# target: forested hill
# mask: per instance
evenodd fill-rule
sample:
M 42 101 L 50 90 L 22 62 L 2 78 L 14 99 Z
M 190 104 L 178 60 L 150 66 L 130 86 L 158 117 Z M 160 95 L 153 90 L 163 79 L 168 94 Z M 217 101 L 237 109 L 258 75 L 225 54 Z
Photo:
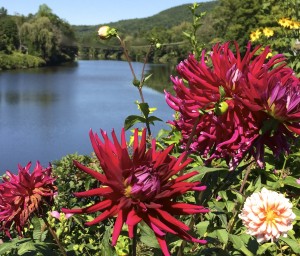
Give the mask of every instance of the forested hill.
M 141 32 L 150 31 L 156 27 L 161 28 L 169 29 L 175 26 L 177 26 L 185 22 L 192 22 L 192 16 L 189 8 L 193 3 L 178 6 L 165 10 L 155 15 L 149 17 L 124 20 L 113 22 L 106 24 L 96 24 L 93 26 L 88 26 L 84 25 L 72 26 L 78 39 L 81 39 L 92 34 L 95 34 L 101 25 L 108 25 L 116 28 L 122 33 L 136 34 Z M 209 12 L 217 5 L 218 1 L 207 2 L 201 3 L 199 10 L 203 12 Z

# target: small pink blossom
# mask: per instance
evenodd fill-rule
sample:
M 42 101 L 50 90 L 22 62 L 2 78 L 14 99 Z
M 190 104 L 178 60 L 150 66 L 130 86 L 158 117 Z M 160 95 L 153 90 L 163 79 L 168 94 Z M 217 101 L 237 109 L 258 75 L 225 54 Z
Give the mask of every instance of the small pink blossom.
M 59 220 L 61 219 L 61 216 L 64 216 L 66 220 L 67 219 L 69 218 L 74 215 L 71 213 L 66 213 L 66 214 L 58 212 L 59 211 L 52 211 L 50 214 L 51 216 Z
M 60 217 L 60 213 L 57 211 L 52 211 L 50 214 L 51 216 L 57 219 L 61 218 Z

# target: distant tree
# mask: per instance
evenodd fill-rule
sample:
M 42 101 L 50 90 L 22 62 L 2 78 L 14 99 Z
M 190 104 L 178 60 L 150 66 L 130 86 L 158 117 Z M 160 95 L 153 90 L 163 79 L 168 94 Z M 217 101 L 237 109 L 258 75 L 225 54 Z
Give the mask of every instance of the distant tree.
M 77 53 L 77 48 L 75 36 L 74 32 L 69 24 L 58 17 L 57 15 L 53 14 L 51 9 L 46 5 L 40 5 L 38 13 L 20 26 L 20 40 L 28 49 L 28 53 L 34 55 L 41 57 L 49 63 L 57 63 L 69 60 L 73 60 Z
M 3 51 L 10 52 L 19 47 L 18 32 L 17 26 L 12 17 L 8 16 L 0 16 L 0 51 Z
M 45 17 L 45 16 L 47 17 L 51 15 L 53 15 L 52 10 L 50 7 L 45 4 L 41 4 L 43 5 L 40 5 L 37 13 L 36 16 Z
M 219 4 L 214 11 L 215 22 L 214 23 L 214 28 L 216 31 L 216 35 L 220 41 L 226 41 L 233 40 L 237 41 L 241 45 L 245 45 L 249 39 L 249 34 L 252 29 L 256 26 L 259 21 L 258 17 L 262 12 L 262 8 L 264 0 L 219 0 Z
M 3 7 L 1 7 L 0 10 L 0 16 L 6 16 L 7 14 L 7 9 L 6 9 Z
M 27 46 L 30 54 L 35 55 L 41 57 L 47 61 L 50 61 L 52 55 L 56 54 L 58 50 L 57 46 L 58 44 L 56 36 L 55 29 L 47 17 L 39 17 L 30 22 L 26 22 L 22 25 L 21 29 L 21 33 L 23 40 L 22 40 Z

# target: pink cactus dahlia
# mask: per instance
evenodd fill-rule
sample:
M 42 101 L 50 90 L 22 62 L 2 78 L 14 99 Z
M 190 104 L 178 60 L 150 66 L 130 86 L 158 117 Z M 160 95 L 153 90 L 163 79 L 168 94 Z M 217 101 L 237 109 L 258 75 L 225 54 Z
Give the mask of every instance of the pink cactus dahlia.
M 31 164 L 30 162 L 24 167 L 18 166 L 19 170 L 17 175 L 11 173 L 8 170 L 3 178 L 3 183 L 0 184 L 0 228 L 5 232 L 7 236 L 11 237 L 9 231 L 13 226 L 21 237 L 24 226 L 27 224 L 32 213 L 36 212 L 37 214 L 41 209 L 44 203 L 50 203 L 57 189 L 54 185 L 54 178 L 50 176 L 52 170 L 50 166 L 47 168 L 43 168 L 38 161 L 31 175 L 29 172 Z
M 140 142 L 138 136 L 138 130 L 135 130 L 132 156 L 129 155 L 128 149 L 125 138 L 124 128 L 121 133 L 121 144 L 118 140 L 114 131 L 112 133 L 112 140 L 110 140 L 105 132 L 101 131 L 103 138 L 103 142 L 96 134 L 90 133 L 91 142 L 104 174 L 103 174 L 84 166 L 77 162 L 74 163 L 79 169 L 91 175 L 102 183 L 100 187 L 83 192 L 75 193 L 75 196 L 82 197 L 99 196 L 101 201 L 83 209 L 61 209 L 66 213 L 92 213 L 100 211 L 100 215 L 86 224 L 93 225 L 111 217 L 116 217 L 112 238 L 112 244 L 115 245 L 124 224 L 128 224 L 129 235 L 132 239 L 134 235 L 133 229 L 139 222 L 143 221 L 153 230 L 164 254 L 170 256 L 165 239 L 166 233 L 170 233 L 188 241 L 200 243 L 206 243 L 206 241 L 197 239 L 193 237 L 188 233 L 189 227 L 175 218 L 174 215 L 185 215 L 201 213 L 205 213 L 209 211 L 202 206 L 184 203 L 176 202 L 176 198 L 182 195 L 188 191 L 200 191 L 205 189 L 205 186 L 199 186 L 200 182 L 188 182 L 187 179 L 198 173 L 194 171 L 176 178 L 176 174 L 185 168 L 192 160 L 188 159 L 183 161 L 185 154 L 182 154 L 178 159 L 168 154 L 172 151 L 172 146 L 162 151 L 155 150 L 155 140 L 152 141 L 152 145 L 147 151 L 146 146 L 146 130 L 143 130 Z
M 244 225 L 247 229 L 247 233 L 251 235 L 256 237 L 258 242 L 275 241 L 281 236 L 286 237 L 288 231 L 292 229 L 292 222 L 296 217 L 292 210 L 292 205 L 288 199 L 282 194 L 264 188 L 259 192 L 255 193 L 246 199 L 244 206 L 240 215 L 239 216 L 242 220 Z
M 185 148 L 193 127 L 196 122 L 196 131 L 189 150 L 200 153 L 209 162 L 214 159 L 224 158 L 233 170 L 245 156 L 249 154 L 254 156 L 260 166 L 263 166 L 264 158 L 263 145 L 269 146 L 277 156 L 280 152 L 288 150 L 287 138 L 293 138 L 293 132 L 300 134 L 300 108 L 299 81 L 294 75 L 290 68 L 285 67 L 284 58 L 280 53 L 269 60 L 266 59 L 269 52 L 268 46 L 259 56 L 255 55 L 259 47 L 252 50 L 249 42 L 245 55 L 241 57 L 238 46 L 235 42 L 236 55 L 230 49 L 230 42 L 214 46 L 209 60 L 206 59 L 204 51 L 199 63 L 192 54 L 177 66 L 177 71 L 182 78 L 175 77 L 171 78 L 174 85 L 175 95 L 165 91 L 166 100 L 170 107 L 179 113 L 179 119 L 169 122 L 182 132 L 182 143 Z M 277 120 L 280 125 L 275 127 L 273 120 Z

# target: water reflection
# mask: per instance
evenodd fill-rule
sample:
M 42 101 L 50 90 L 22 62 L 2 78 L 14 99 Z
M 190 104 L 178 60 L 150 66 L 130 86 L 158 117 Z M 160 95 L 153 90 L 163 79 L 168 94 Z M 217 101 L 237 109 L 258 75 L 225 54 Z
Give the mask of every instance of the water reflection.
M 147 70 L 146 70 L 148 75 L 152 74 L 151 78 L 150 79 L 146 81 L 146 85 L 151 88 L 160 92 L 164 92 L 162 91 L 167 90 L 169 91 L 172 90 L 173 85 L 170 79 L 170 75 L 176 75 L 176 65 L 172 64 L 154 64 L 149 66 Z
M 57 101 L 58 95 L 52 92 L 50 92 L 26 93 L 20 94 L 20 92 L 14 91 L 9 91 L 4 94 L 4 98 L 5 102 L 11 105 L 23 104 L 25 103 L 34 102 L 42 106 L 46 106 L 51 104 L 55 101 Z M 1 99 L 2 98 L 2 94 L 0 94 Z

